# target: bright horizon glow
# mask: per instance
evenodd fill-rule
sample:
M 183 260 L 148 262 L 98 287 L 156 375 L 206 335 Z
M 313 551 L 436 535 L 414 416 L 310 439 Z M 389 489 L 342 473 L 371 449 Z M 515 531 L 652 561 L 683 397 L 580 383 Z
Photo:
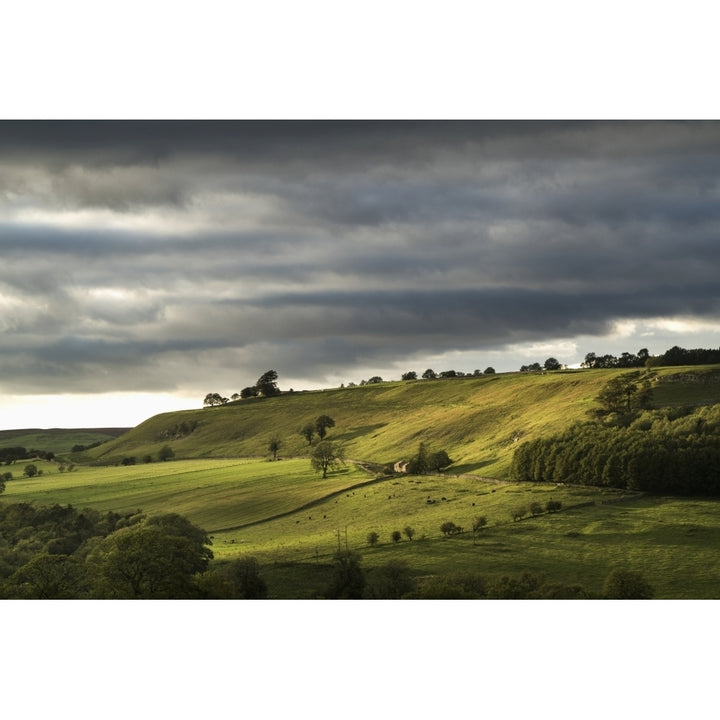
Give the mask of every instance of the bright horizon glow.
M 201 407 L 196 397 L 167 394 L 137 393 L 105 393 L 101 394 L 34 395 L 5 397 L 0 406 L 0 430 L 19 429 L 134 427 L 152 416 L 166 412 L 193 409 Z

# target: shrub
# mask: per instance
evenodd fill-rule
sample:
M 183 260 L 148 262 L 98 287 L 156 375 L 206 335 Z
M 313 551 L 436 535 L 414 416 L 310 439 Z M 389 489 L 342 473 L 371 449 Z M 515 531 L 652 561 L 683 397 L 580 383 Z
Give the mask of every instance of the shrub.
M 392 540 L 395 544 L 396 543 L 400 542 L 402 535 L 400 531 L 396 530 L 394 530 L 391 535 Z
M 511 515 L 514 521 L 519 520 L 527 514 L 527 508 L 524 506 L 519 506 L 511 510 Z
M 619 568 L 615 568 L 609 573 L 604 582 L 602 595 L 607 599 L 650 599 L 654 597 L 654 590 L 642 573 L 635 571 Z
M 473 532 L 478 532 L 484 528 L 487 524 L 487 520 L 486 516 L 478 516 L 473 523 Z
M 447 535 L 456 534 L 462 532 L 462 528 L 458 526 L 453 522 L 446 522 L 441 525 L 441 528 L 440 528 L 444 535 L 449 536 Z
M 533 502 L 530 506 L 530 511 L 533 516 L 537 516 L 543 512 L 543 508 L 540 502 Z
M 558 501 L 549 500 L 546 504 L 545 508 L 547 512 L 555 512 L 561 509 L 562 503 Z

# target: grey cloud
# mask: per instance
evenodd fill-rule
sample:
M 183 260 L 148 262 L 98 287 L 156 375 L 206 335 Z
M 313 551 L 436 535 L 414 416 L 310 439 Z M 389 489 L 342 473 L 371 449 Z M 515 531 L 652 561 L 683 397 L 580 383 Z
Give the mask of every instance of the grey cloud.
M 175 387 L 211 367 L 213 377 L 233 377 L 232 362 L 252 365 L 251 377 L 268 365 L 301 368 L 306 378 L 327 375 L 336 364 L 358 367 L 446 350 L 491 349 L 548 338 L 606 334 L 616 319 L 687 315 L 716 320 L 719 311 L 720 123 L 332 123 L 0 123 L 0 308 L 4 308 L 0 357 L 3 383 L 50 387 L 54 381 L 73 388 L 152 389 Z M 95 208 L 111 214 L 112 228 L 88 215 L 80 226 L 55 227 L 35 218 L 34 209 L 50 218 Z

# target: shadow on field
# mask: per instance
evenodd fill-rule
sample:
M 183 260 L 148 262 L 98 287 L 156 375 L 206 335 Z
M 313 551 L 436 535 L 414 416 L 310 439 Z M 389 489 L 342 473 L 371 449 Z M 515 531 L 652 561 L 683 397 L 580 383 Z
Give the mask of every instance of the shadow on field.
M 337 435 L 333 433 L 333 439 L 347 441 L 356 439 L 356 438 L 365 436 L 386 426 L 388 423 L 380 423 L 378 424 L 368 425 L 356 428 L 354 430 L 338 434 Z
M 457 474 L 473 474 L 485 467 L 494 463 L 496 458 L 493 459 L 475 463 L 469 463 L 451 466 L 447 471 L 448 473 Z

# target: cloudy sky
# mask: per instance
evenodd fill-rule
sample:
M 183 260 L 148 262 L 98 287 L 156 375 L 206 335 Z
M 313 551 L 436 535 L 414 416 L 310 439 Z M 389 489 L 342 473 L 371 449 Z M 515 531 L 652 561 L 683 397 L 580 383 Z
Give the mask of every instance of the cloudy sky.
M 281 390 L 332 387 L 376 375 L 395 380 L 406 370 L 510 370 L 551 356 L 568 365 L 580 363 L 588 352 L 620 354 L 646 348 L 655 355 L 676 344 L 686 347 L 720 347 L 720 122 L 46 122 L 0 121 L 0 428 L 132 425 L 159 411 L 201 406 L 206 392 L 234 393 L 251 384 L 267 369 L 277 369 Z

